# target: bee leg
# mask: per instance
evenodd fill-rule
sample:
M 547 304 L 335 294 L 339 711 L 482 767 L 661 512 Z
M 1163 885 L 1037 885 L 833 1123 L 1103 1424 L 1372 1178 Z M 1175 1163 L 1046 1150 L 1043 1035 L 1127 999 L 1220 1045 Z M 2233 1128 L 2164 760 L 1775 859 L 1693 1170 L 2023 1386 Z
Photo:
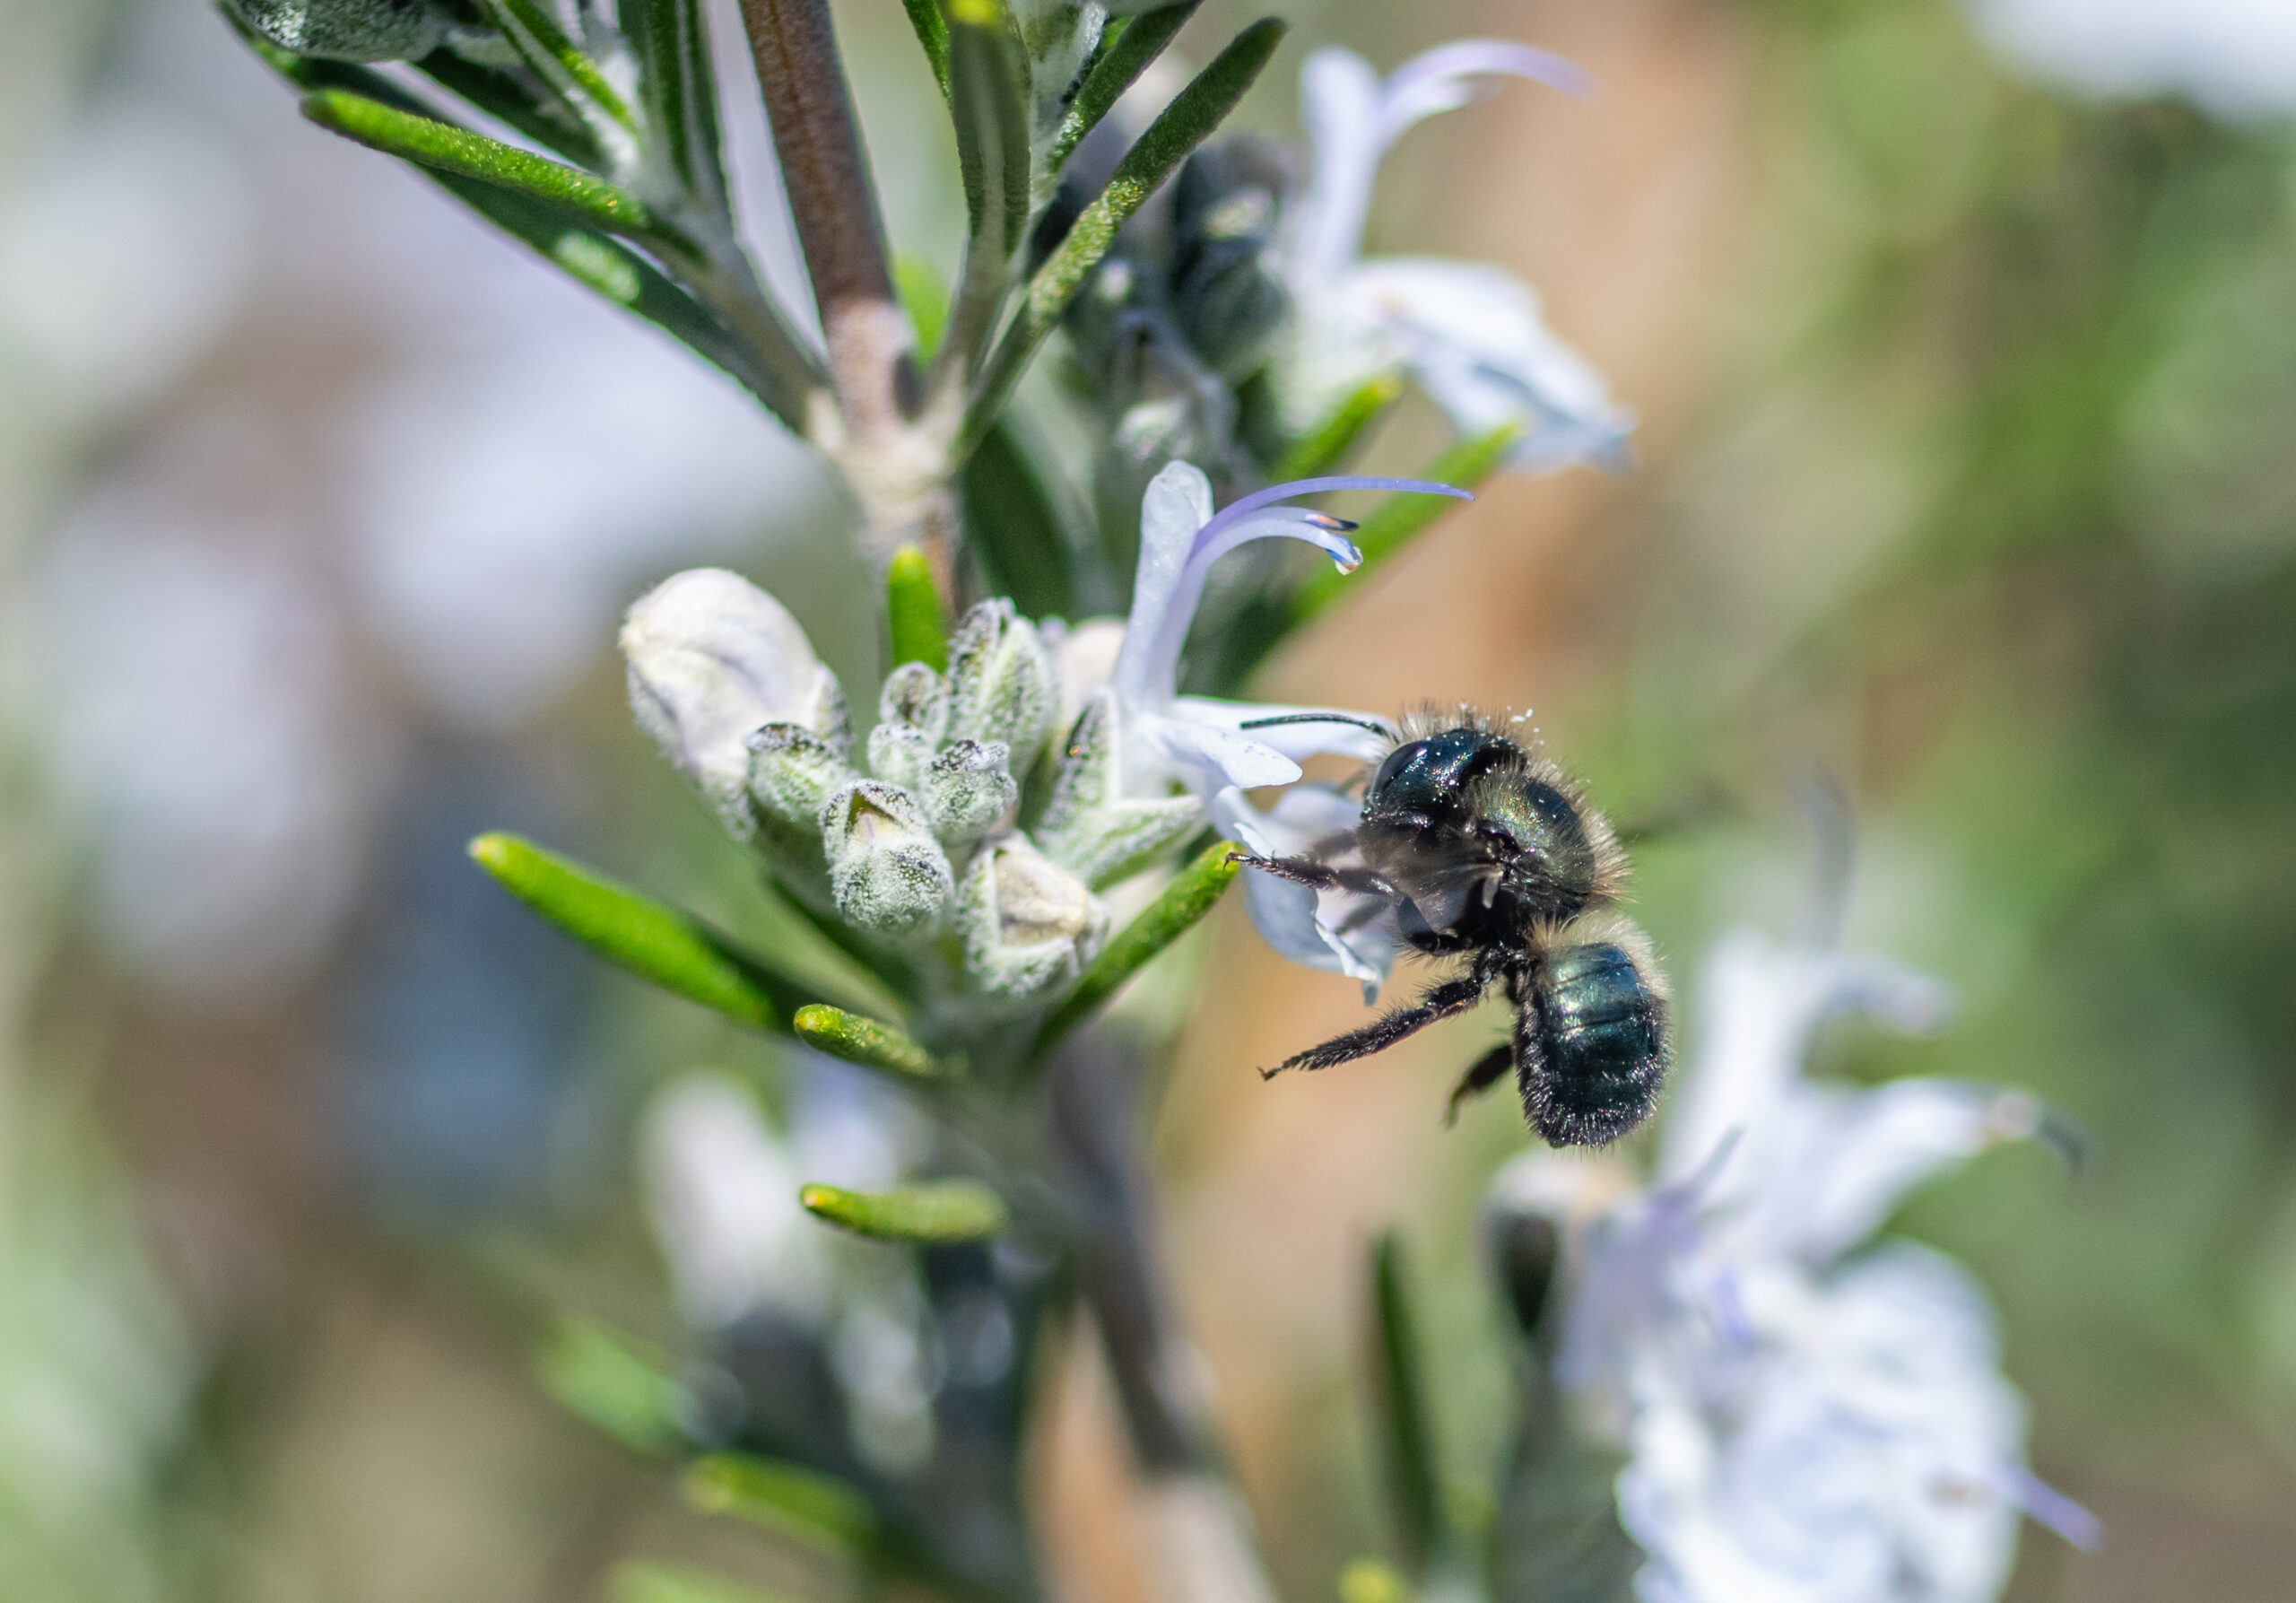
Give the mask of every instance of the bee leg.
M 1456 1123 L 1460 1103 L 1469 1097 L 1487 1091 L 1514 1067 L 1514 1055 L 1511 1044 L 1502 1043 L 1494 1047 L 1468 1067 L 1450 1094 L 1444 1121 L 1447 1128 Z
M 1331 867 L 1305 856 L 1267 858 L 1237 852 L 1232 859 L 1278 877 L 1318 890 L 1343 889 L 1372 895 L 1394 897 L 1395 890 L 1377 876 L 1365 869 Z
M 1489 982 L 1488 976 L 1472 974 L 1432 987 L 1414 1004 L 1388 1014 L 1370 1024 L 1333 1039 L 1289 1059 L 1276 1068 L 1261 1071 L 1264 1080 L 1292 1067 L 1315 1071 L 1376 1053 L 1430 1024 L 1474 1006 L 1481 998 Z

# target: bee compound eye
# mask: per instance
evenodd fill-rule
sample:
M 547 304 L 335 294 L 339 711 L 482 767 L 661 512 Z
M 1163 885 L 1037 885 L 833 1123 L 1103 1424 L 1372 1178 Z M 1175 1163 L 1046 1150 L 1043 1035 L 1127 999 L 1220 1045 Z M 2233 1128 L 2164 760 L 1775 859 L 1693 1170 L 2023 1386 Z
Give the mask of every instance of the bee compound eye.
M 1377 771 L 1369 788 L 1369 796 L 1377 797 L 1387 788 L 1424 754 L 1428 742 L 1417 741 L 1399 746 L 1387 756 Z

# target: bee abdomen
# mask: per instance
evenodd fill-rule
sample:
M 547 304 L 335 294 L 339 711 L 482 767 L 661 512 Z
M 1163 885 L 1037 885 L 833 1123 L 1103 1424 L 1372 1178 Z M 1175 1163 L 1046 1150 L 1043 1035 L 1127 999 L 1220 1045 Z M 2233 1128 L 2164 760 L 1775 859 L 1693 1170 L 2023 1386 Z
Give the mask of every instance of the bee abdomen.
M 1517 1059 L 1526 1116 L 1539 1136 L 1555 1146 L 1601 1146 L 1615 1140 L 1646 1119 L 1656 1107 L 1668 1060 L 1663 995 L 1626 949 L 1613 944 L 1591 944 L 1554 951 L 1540 964 L 1518 1025 Z

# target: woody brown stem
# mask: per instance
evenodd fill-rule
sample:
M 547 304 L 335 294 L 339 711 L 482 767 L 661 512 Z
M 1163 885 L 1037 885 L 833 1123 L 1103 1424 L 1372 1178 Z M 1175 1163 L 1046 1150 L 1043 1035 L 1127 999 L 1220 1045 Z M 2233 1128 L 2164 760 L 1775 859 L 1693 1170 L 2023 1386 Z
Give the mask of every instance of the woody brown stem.
M 921 400 L 910 324 L 895 294 L 867 165 L 825 0 L 743 0 L 741 5 L 797 237 L 822 321 L 834 399 L 834 415 L 807 417 L 804 431 L 844 472 L 862 507 L 867 550 L 881 563 L 904 544 L 926 550 L 946 600 L 952 600 L 954 508 L 946 449 L 917 421 Z

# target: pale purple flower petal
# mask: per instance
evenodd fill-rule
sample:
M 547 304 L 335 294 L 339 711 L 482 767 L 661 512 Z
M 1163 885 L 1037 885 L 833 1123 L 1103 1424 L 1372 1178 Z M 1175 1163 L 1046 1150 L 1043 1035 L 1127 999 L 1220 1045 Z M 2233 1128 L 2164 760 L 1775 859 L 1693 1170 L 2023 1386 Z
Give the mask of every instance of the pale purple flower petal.
M 1751 1132 L 1744 1154 L 1726 1172 L 1719 1194 L 1743 1203 L 1739 1228 L 1770 1250 L 1821 1263 L 1875 1231 L 1909 1191 L 1996 1145 L 2032 1137 L 2040 1129 L 2040 1105 L 2030 1096 L 1975 1084 L 1910 1077 L 1866 1091 L 1810 1087 Z M 1758 1163 L 1795 1175 L 1800 1183 L 1791 1193 L 1749 1177 Z
M 1322 513 L 1274 504 L 1300 496 L 1342 489 L 1367 489 L 1431 493 L 1473 499 L 1466 491 L 1430 482 L 1364 475 L 1331 476 L 1280 484 L 1241 498 L 1222 511 L 1213 513 L 1209 482 L 1195 466 L 1176 460 L 1156 475 L 1144 499 L 1141 553 L 1136 571 L 1133 609 L 1113 675 L 1119 695 L 1129 704 L 1162 708 L 1174 695 L 1187 634 L 1213 564 L 1228 553 L 1257 538 L 1295 538 L 1325 549 L 1344 572 L 1361 562 L 1361 554 L 1344 536 L 1352 526 Z
M 1584 97 L 1593 90 L 1592 75 L 1562 58 L 1511 41 L 1468 39 L 1439 46 L 1407 62 L 1383 82 L 1365 59 L 1337 46 L 1312 51 L 1301 68 L 1301 114 L 1314 157 L 1299 247 L 1306 265 L 1335 272 L 1351 265 L 1359 251 L 1377 168 L 1389 146 L 1408 128 L 1428 117 L 1469 104 L 1487 90 L 1492 78 L 1512 76 L 1545 83 Z
M 1525 472 L 1546 472 L 1581 461 L 1622 467 L 1636 420 L 1632 411 L 1613 401 L 1602 375 L 1544 326 L 1535 294 L 1511 274 L 1488 265 L 1399 257 L 1365 262 L 1349 283 L 1348 292 L 1387 331 L 1405 368 L 1462 433 L 1474 438 L 1511 423 L 1523 430 L 1509 462 Z
M 1682 1076 L 1661 1138 L 1657 1172 L 1663 1177 L 1682 1177 L 1703 1166 L 1732 1131 L 1746 1131 L 1755 1140 L 1770 1116 L 1789 1094 L 1802 1091 L 1801 1067 L 1818 1025 L 1835 1015 L 1859 1011 L 1906 1032 L 1926 1033 L 1941 1028 L 1952 1015 L 1952 992 L 1940 983 L 1889 960 L 1815 949 L 1781 948 L 1748 931 L 1725 937 L 1708 962 L 1700 989 L 1706 1010 L 1695 1059 Z M 1747 1164 L 1749 1173 L 1765 1171 L 1771 1165 L 1759 1159 Z
M 1382 82 L 1361 58 L 1332 47 L 1311 53 L 1301 75 L 1302 113 L 1312 156 L 1309 187 L 1293 220 L 1287 272 L 1298 312 L 1297 326 L 1275 368 L 1278 394 L 1292 426 L 1309 429 L 1370 378 L 1405 370 L 1465 435 L 1480 435 L 1510 423 L 1523 431 L 1509 460 L 1520 472 L 1548 473 L 1582 461 L 1622 467 L 1635 415 L 1612 401 L 1601 375 L 1544 327 L 1534 294 L 1510 274 L 1488 266 L 1417 259 L 1360 260 L 1377 169 L 1385 151 L 1405 129 L 1430 116 L 1468 104 L 1501 76 L 1521 77 L 1584 95 L 1592 86 L 1585 71 L 1544 52 L 1505 40 L 1462 40 L 1423 53 Z
M 1828 1014 L 1857 1007 L 1901 1028 L 1934 1028 L 1949 1006 L 1937 983 L 1881 960 L 1783 946 L 1742 934 L 1726 939 L 1708 968 L 1707 1043 L 1690 1061 L 1662 1143 L 1661 1182 L 1614 1200 L 1597 1195 L 1598 1169 L 1561 1170 L 1546 1154 L 1520 1159 L 1492 1189 L 1494 1209 L 1525 1207 L 1531 1179 L 1578 1180 L 1578 1206 L 1599 1211 L 1576 1232 L 1556 1378 L 1575 1397 L 1581 1423 L 1629 1451 L 1616 1487 L 1621 1521 L 1648 1555 L 1635 1590 L 1648 1603 L 1990 1603 L 2008 1575 L 2022 1510 L 2080 1542 L 2099 1534 L 2087 1512 L 2035 1480 L 2022 1464 L 2023 1402 L 2002 1373 L 1991 1306 L 1969 1271 L 1930 1250 L 1902 1241 L 1858 1250 L 1909 1187 L 1999 1140 L 2038 1132 L 2041 1111 L 2030 1096 L 1955 1082 L 1907 1079 L 1868 1091 L 1809 1085 L 1801 1067 L 1816 1024 Z
M 1373 999 L 1397 953 L 1394 940 L 1374 927 L 1342 929 L 1361 899 L 1340 892 L 1323 893 L 1257 871 L 1245 874 L 1243 887 L 1248 910 L 1263 939 L 1282 955 L 1306 967 L 1341 973 L 1363 983 L 1367 1005 Z M 1352 797 L 1319 785 L 1301 785 L 1286 791 L 1269 810 L 1255 809 L 1233 788 L 1213 798 L 1213 823 L 1226 834 L 1262 856 L 1289 855 L 1354 824 L 1360 806 Z

